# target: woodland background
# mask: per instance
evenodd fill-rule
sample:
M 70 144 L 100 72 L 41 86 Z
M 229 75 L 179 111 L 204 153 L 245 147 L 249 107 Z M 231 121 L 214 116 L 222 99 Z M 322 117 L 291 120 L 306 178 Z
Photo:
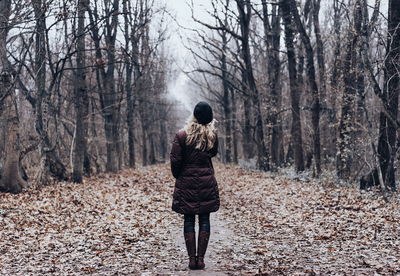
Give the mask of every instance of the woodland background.
M 212 232 L 205 271 L 198 271 L 196 275 L 400 275 L 400 203 L 398 195 L 399 131 L 398 106 L 400 87 L 400 0 L 212 0 L 208 1 L 124 0 L 0 0 L 0 192 L 0 275 L 83 275 L 188 275 L 181 216 L 170 210 L 174 181 L 168 164 L 170 145 L 177 130 L 182 127 L 198 100 L 207 100 L 212 106 L 218 123 L 219 153 L 215 168 L 221 199 L 220 211 L 212 214 Z M 173 4 L 187 5 L 192 24 L 181 24 L 169 6 Z
M 317 178 L 327 172 L 334 172 L 336 179 L 358 184 L 362 189 L 377 186 L 385 193 L 396 190 L 399 139 L 397 133 L 399 127 L 398 114 L 400 47 L 400 1 L 334 0 L 269 0 L 254 1 L 236 0 L 211 0 L 207 10 L 210 20 L 204 21 L 193 14 L 193 19 L 198 25 L 184 43 L 192 56 L 184 72 L 192 83 L 187 92 L 193 100 L 206 99 L 212 104 L 219 125 L 220 161 L 266 171 L 274 171 L 292 166 L 297 172 L 308 170 Z M 0 187 L 2 191 L 20 193 L 24 188 L 48 185 L 54 180 L 69 180 L 82 183 L 83 177 L 103 172 L 117 172 L 123 168 L 167 162 L 171 138 L 183 124 L 185 112 L 177 99 L 171 97 L 168 84 L 175 81 L 178 75 L 169 39 L 174 19 L 165 2 L 153 0 L 124 1 L 120 0 L 88 1 L 0 0 L 0 157 L 1 174 Z M 193 2 L 181 2 L 186 4 L 196 9 Z

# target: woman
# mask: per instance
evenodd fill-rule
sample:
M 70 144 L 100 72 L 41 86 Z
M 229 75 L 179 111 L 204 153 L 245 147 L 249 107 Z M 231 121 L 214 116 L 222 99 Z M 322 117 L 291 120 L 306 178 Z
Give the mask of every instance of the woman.
M 190 119 L 185 128 L 177 133 L 174 139 L 170 156 L 172 173 L 176 180 L 173 198 L 172 209 L 176 212 L 184 215 L 184 234 L 185 242 L 189 258 L 189 269 L 203 269 L 205 266 L 204 259 L 210 235 L 210 213 L 218 210 L 220 205 L 219 194 L 217 182 L 214 176 L 214 171 L 211 159 L 218 153 L 218 140 L 214 123 L 212 109 L 208 103 L 204 102 L 200 102 L 195 106 L 192 118 Z M 199 215 L 199 229 L 197 255 L 196 254 L 195 227 L 195 215 Z

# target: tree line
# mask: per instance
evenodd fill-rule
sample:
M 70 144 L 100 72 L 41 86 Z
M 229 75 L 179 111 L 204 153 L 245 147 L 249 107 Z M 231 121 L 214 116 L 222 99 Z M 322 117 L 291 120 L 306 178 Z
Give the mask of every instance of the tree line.
M 400 46 L 400 1 L 360 0 L 210 0 L 209 20 L 197 18 L 197 8 L 192 0 L 186 2 L 192 6 L 192 16 L 197 25 L 185 44 L 191 56 L 191 64 L 184 70 L 193 85 L 193 98 L 205 98 L 212 102 L 220 128 L 220 159 L 224 162 L 245 165 L 255 163 L 255 168 L 266 171 L 274 171 L 291 165 L 298 173 L 310 169 L 317 178 L 326 171 L 334 171 L 339 179 L 358 183 L 362 189 L 377 186 L 384 191 L 396 190 L 399 138 L 397 134 L 400 124 L 398 117 Z M 86 176 L 105 171 L 114 173 L 125 167 L 135 167 L 138 162 L 146 166 L 167 160 L 170 140 L 181 114 L 176 102 L 168 100 L 168 84 L 175 73 L 168 39 L 171 28 L 168 9 L 159 1 L 153 0 L 72 0 L 0 0 L 0 134 L 0 191 L 19 193 L 24 187 L 45 185 L 54 180 L 71 180 L 79 183 Z
M 145 165 L 165 161 L 167 152 L 168 114 L 173 105 L 165 100 L 170 56 L 165 45 L 168 36 L 166 25 L 166 9 L 160 3 L 150 0 L 124 1 L 120 0 L 103 0 L 99 1 L 81 0 L 72 1 L 60 0 L 0 0 L 0 107 L 2 142 L 0 146 L 1 160 L 0 190 L 16 193 L 29 186 L 35 187 L 48 184 L 53 180 L 71 180 L 78 183 L 82 182 L 83 176 L 103 171 L 116 172 L 123 167 L 134 167 L 138 159 Z
M 400 1 L 390 0 L 384 5 L 381 1 L 353 0 L 345 1 L 301 0 L 262 0 L 258 1 L 238 0 L 213 0 L 209 10 L 210 20 L 204 21 L 196 16 L 196 9 L 192 9 L 194 19 L 201 28 L 196 29 L 187 46 L 195 59 L 187 73 L 196 84 L 203 95 L 218 106 L 219 121 L 223 127 L 222 136 L 222 160 L 237 163 L 241 160 L 256 160 L 256 168 L 267 171 L 291 165 L 299 172 L 310 169 L 317 178 L 324 170 L 335 171 L 338 178 L 346 181 L 359 182 L 361 189 L 377 186 L 385 191 L 396 190 L 396 166 L 399 157 L 398 128 L 398 111 L 400 55 Z

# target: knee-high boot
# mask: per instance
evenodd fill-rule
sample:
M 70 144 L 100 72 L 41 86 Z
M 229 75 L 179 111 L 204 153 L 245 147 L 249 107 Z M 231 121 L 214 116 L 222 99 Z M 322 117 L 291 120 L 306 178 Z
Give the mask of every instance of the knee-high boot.
M 189 268 L 192 269 L 196 269 L 196 245 L 195 232 L 187 232 L 189 233 L 184 233 L 185 242 L 189 258 Z
M 198 269 L 202 269 L 205 267 L 204 258 L 207 248 L 209 240 L 210 234 L 210 232 L 202 231 L 199 232 L 198 241 L 198 254 L 197 267 Z

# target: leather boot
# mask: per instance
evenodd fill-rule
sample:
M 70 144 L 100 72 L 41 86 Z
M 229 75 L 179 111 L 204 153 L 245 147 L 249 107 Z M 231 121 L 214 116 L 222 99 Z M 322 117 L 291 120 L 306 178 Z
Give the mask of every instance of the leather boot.
M 187 232 L 189 233 L 184 233 L 185 242 L 189 258 L 189 268 L 191 269 L 195 269 L 197 268 L 196 263 L 196 245 L 195 232 Z
M 207 248 L 210 235 L 210 232 L 202 231 L 199 232 L 198 241 L 198 255 L 197 253 L 198 258 L 197 263 L 197 267 L 198 269 L 202 269 L 205 267 L 204 258 Z

